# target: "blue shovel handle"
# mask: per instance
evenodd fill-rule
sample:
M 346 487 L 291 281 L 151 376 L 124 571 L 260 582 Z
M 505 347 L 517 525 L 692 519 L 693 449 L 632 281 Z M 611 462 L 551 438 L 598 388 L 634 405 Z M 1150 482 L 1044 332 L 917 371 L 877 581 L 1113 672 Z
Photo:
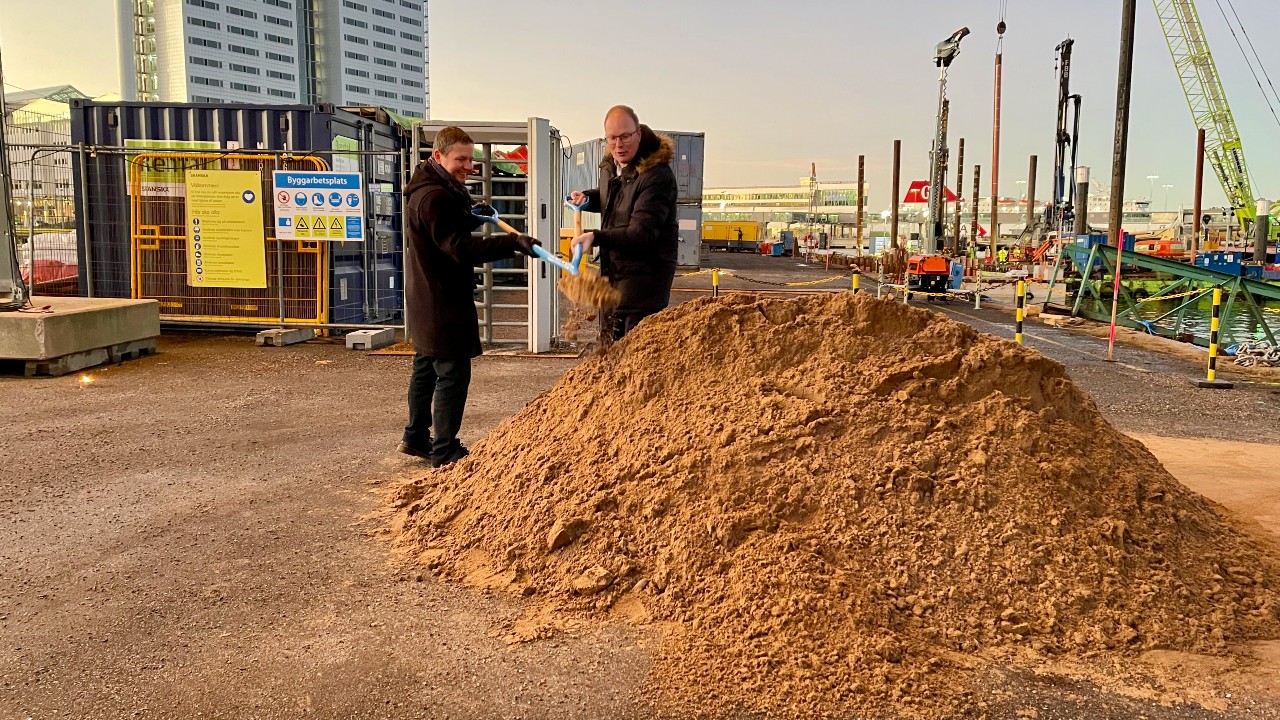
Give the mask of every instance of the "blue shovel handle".
M 589 202 L 584 201 L 581 205 L 576 205 L 571 202 L 569 196 L 566 196 L 565 200 L 565 204 L 572 209 L 576 211 L 583 211 Z
M 579 274 L 578 262 L 581 258 L 581 248 L 576 249 L 574 254 L 572 263 L 567 262 L 548 251 L 540 245 L 533 245 L 533 253 L 539 258 L 573 275 Z
M 480 209 L 473 209 L 472 212 L 473 216 L 487 223 L 493 224 L 497 224 L 499 219 L 495 211 L 494 215 L 486 214 Z

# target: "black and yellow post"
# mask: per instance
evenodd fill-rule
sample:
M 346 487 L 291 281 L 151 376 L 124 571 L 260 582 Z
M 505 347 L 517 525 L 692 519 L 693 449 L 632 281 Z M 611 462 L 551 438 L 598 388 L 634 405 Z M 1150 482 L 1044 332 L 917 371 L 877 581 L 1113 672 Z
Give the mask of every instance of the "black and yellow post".
M 855 270 L 851 276 L 851 291 L 853 294 L 857 294 L 859 290 L 860 278 L 860 273 Z
M 1015 328 L 1015 342 L 1018 344 L 1023 344 L 1023 325 L 1025 314 L 1026 285 L 1024 280 L 1019 280 L 1017 284 L 1017 292 L 1015 316 L 1016 325 Z
M 717 269 L 712 269 L 712 298 L 718 297 L 720 271 Z
M 1216 389 L 1231 389 L 1234 384 L 1216 379 L 1216 370 L 1220 324 L 1220 311 L 1222 295 L 1222 288 L 1215 288 L 1213 294 L 1207 375 L 1206 380 L 1196 382 L 1197 387 Z

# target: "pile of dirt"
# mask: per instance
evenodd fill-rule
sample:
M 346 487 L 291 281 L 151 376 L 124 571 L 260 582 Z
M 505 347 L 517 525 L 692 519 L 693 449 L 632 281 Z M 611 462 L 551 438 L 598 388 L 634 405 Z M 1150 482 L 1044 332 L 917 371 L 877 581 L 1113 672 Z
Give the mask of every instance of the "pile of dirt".
M 651 684 L 663 702 L 690 712 L 757 711 L 792 717 L 853 713 L 932 718 L 978 701 L 966 692 L 962 669 L 974 653 L 1007 646 L 1045 654 L 1131 653 L 1156 648 L 1224 653 L 1236 641 L 1280 637 L 1279 561 L 1259 542 L 1231 527 L 1213 504 L 1177 483 L 1142 445 L 1115 430 L 1053 360 L 931 313 L 866 296 L 840 295 L 769 301 L 745 296 L 694 301 L 649 318 L 624 340 L 567 373 L 561 382 L 476 445 L 469 459 L 402 486 L 397 497 L 396 541 L 414 557 L 448 577 L 506 587 L 527 597 L 533 624 L 516 628 L 521 638 L 542 636 L 560 619 L 654 622 L 663 631 Z

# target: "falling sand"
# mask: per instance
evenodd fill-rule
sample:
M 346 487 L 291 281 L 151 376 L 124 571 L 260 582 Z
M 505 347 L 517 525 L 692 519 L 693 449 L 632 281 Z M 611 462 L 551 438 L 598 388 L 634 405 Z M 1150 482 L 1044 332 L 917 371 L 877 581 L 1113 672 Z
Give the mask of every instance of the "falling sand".
M 618 306 L 620 299 L 620 292 L 611 285 L 607 278 L 603 278 L 592 268 L 585 268 L 577 275 L 565 273 L 558 285 L 561 293 L 577 307 L 608 311 Z

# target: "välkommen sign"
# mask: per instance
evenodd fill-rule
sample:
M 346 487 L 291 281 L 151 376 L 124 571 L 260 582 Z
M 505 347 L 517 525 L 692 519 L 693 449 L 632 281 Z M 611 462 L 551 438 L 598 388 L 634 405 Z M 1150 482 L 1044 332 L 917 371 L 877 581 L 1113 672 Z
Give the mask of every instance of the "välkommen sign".
M 187 250 L 188 284 L 196 287 L 267 288 L 264 229 L 261 199 L 261 177 L 257 171 L 214 170 L 187 170 L 185 176 L 186 185 L 185 204 L 187 223 Z

